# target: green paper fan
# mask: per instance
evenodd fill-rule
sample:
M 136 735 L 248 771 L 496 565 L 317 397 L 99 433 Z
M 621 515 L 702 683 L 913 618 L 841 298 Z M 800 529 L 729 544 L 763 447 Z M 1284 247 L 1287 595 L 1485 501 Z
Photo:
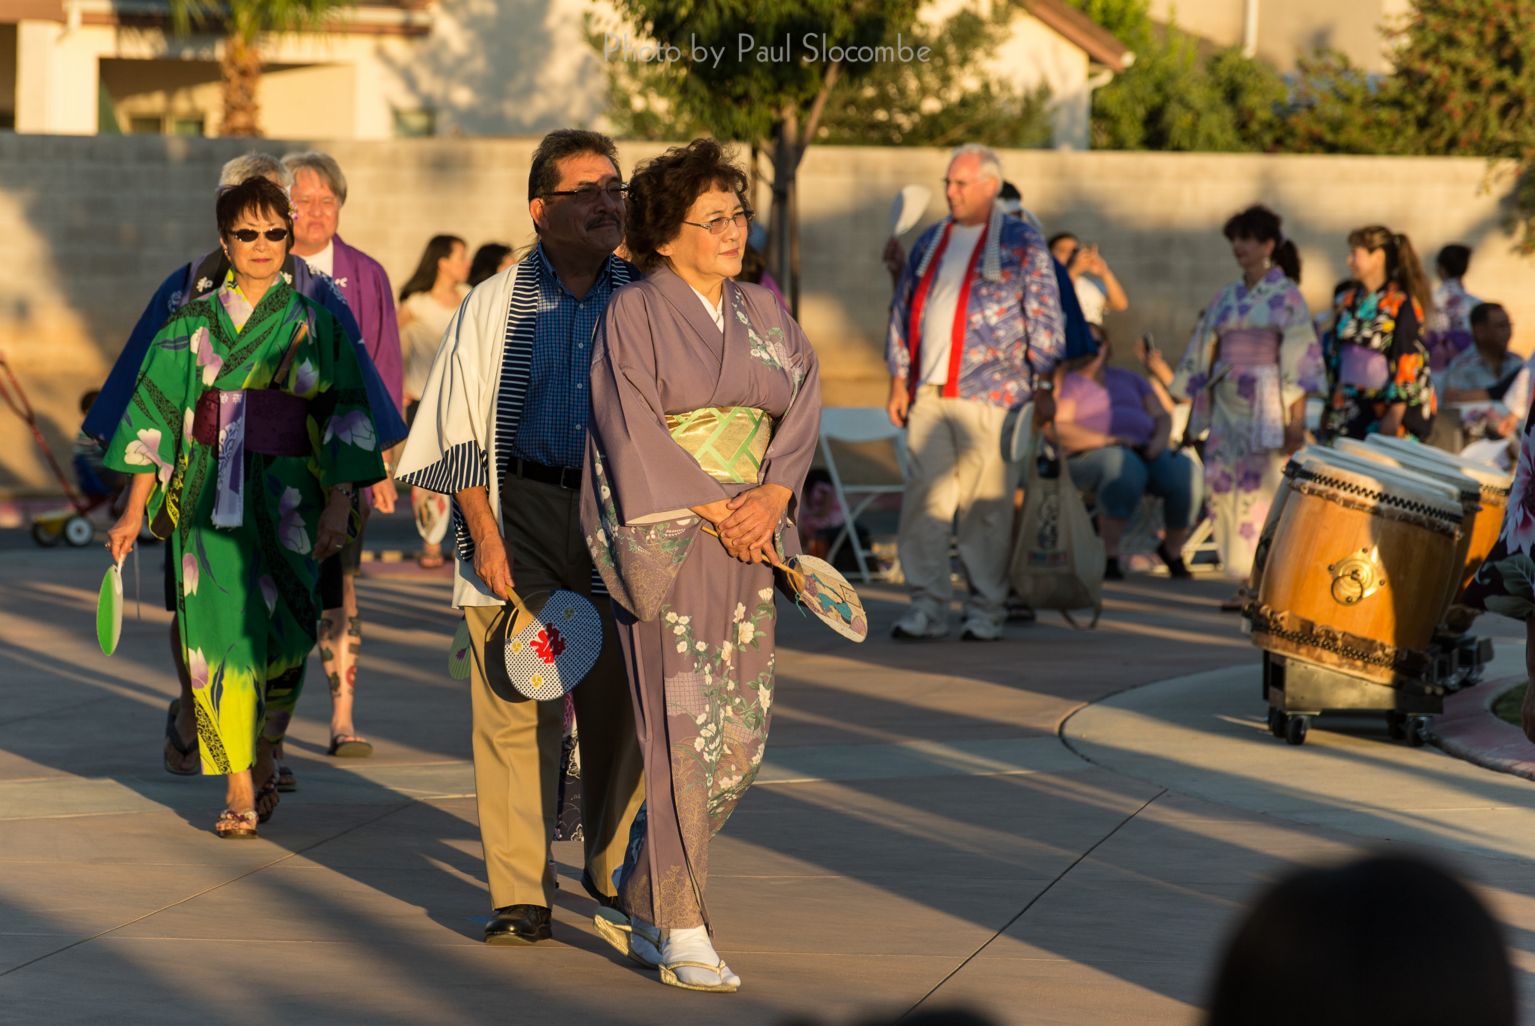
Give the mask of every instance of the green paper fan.
M 460 619 L 451 642 L 448 664 L 449 676 L 456 680 L 467 680 L 470 675 L 470 648 L 471 642 L 466 619 Z
M 121 637 L 123 592 L 120 566 L 115 564 L 107 569 L 100 587 L 96 617 L 96 634 L 101 651 L 109 656 L 114 653 Z

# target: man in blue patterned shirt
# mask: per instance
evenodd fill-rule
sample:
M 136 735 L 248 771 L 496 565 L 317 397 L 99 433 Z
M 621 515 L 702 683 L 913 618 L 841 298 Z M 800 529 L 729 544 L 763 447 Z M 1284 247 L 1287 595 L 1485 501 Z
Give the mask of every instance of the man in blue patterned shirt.
M 589 595 L 604 620 L 603 652 L 587 678 L 572 693 L 580 735 L 585 888 L 596 901 L 611 905 L 631 823 L 641 800 L 642 768 L 626 674 L 607 596 L 594 590 L 594 571 L 580 528 L 579 489 L 588 421 L 591 350 L 595 329 L 614 291 L 639 273 L 613 254 L 622 237 L 624 191 L 613 141 L 592 131 L 561 130 L 544 137 L 533 157 L 529 179 L 530 213 L 540 240 L 526 259 L 475 287 L 450 323 L 433 365 L 398 471 L 402 481 L 453 496 L 457 565 L 454 604 L 463 609 L 470 639 L 474 761 L 479 818 L 494 916 L 484 931 L 488 944 L 525 944 L 548 938 L 555 881 L 550 857 L 563 729 L 563 702 L 532 702 L 509 690 L 487 664 L 501 658 L 491 639 L 513 586 L 526 598 L 562 588 Z
M 902 269 L 891 310 L 886 355 L 892 385 L 886 407 L 893 424 L 906 429 L 908 458 L 898 545 L 900 562 L 911 592 L 911 606 L 891 631 L 896 639 L 914 641 L 945 636 L 952 590 L 949 551 L 953 540 L 970 585 L 961 637 L 973 641 L 999 640 L 1006 615 L 1007 573 L 1018 465 L 1004 456 L 1003 429 L 1009 414 L 1033 399 L 1037 419 L 1049 418 L 1053 372 L 1065 352 L 1065 326 L 1053 260 L 1043 238 L 1030 221 L 1004 215 L 997 201 L 1003 178 L 997 154 L 985 147 L 969 143 L 954 150 L 944 182 L 950 215 L 921 234 Z

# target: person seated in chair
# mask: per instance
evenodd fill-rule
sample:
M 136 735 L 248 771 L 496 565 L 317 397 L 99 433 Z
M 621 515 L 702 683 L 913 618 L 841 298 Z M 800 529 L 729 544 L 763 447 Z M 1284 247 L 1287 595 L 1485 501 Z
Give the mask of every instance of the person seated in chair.
M 1145 493 L 1164 500 L 1165 535 L 1156 552 L 1175 578 L 1190 576 L 1180 553 L 1197 518 L 1202 487 L 1199 464 L 1186 452 L 1170 448 L 1171 412 L 1145 379 L 1130 371 L 1108 365 L 1112 347 L 1105 335 L 1099 353 L 1081 367 L 1065 375 L 1059 394 L 1054 428 L 1047 434 L 1067 456 L 1072 479 L 1082 490 L 1096 496 L 1098 530 L 1107 552 L 1106 579 L 1121 579 L 1120 545 L 1124 530 Z
M 1529 375 L 1524 359 L 1510 350 L 1512 323 L 1505 307 L 1489 302 L 1476 305 L 1469 315 L 1473 345 L 1451 360 L 1442 377 L 1442 399 L 1457 408 L 1464 442 L 1470 443 L 1487 438 L 1501 439 L 1512 436 L 1529 409 Z

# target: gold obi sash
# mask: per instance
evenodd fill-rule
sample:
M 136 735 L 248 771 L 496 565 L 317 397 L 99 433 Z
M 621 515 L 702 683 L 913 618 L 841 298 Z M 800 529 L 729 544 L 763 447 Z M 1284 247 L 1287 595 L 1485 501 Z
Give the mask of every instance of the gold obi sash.
M 671 437 L 696 460 L 705 473 L 720 482 L 730 484 L 755 484 L 759 481 L 760 467 L 772 437 L 772 419 L 762 410 L 745 407 L 706 407 L 685 413 L 667 415 L 665 421 Z

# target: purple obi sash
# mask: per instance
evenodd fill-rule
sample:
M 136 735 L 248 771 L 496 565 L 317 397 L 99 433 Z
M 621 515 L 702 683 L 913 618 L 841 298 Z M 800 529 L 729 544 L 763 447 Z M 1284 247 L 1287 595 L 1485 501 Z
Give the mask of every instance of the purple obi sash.
M 1220 335 L 1216 364 L 1226 372 L 1221 375 L 1224 387 L 1234 393 L 1234 399 L 1239 403 L 1244 400 L 1249 404 L 1250 416 L 1246 425 L 1250 445 L 1256 450 L 1278 450 L 1284 445 L 1285 418 L 1279 369 L 1279 334 L 1270 329 L 1235 329 Z
M 1277 367 L 1279 358 L 1279 335 L 1270 329 L 1235 329 L 1221 334 L 1219 341 L 1218 361 L 1235 369 L 1265 366 Z
M 1341 345 L 1339 352 L 1339 383 L 1372 392 L 1384 390 L 1390 381 L 1389 363 L 1386 354 L 1362 345 L 1346 342 Z
M 308 400 L 274 389 L 244 389 L 244 448 L 250 452 L 272 456 L 301 457 L 310 455 L 312 449 L 307 429 Z M 219 440 L 221 404 L 220 395 L 233 395 L 212 388 L 200 395 L 195 409 L 192 433 L 193 440 L 205 445 L 217 445 Z

